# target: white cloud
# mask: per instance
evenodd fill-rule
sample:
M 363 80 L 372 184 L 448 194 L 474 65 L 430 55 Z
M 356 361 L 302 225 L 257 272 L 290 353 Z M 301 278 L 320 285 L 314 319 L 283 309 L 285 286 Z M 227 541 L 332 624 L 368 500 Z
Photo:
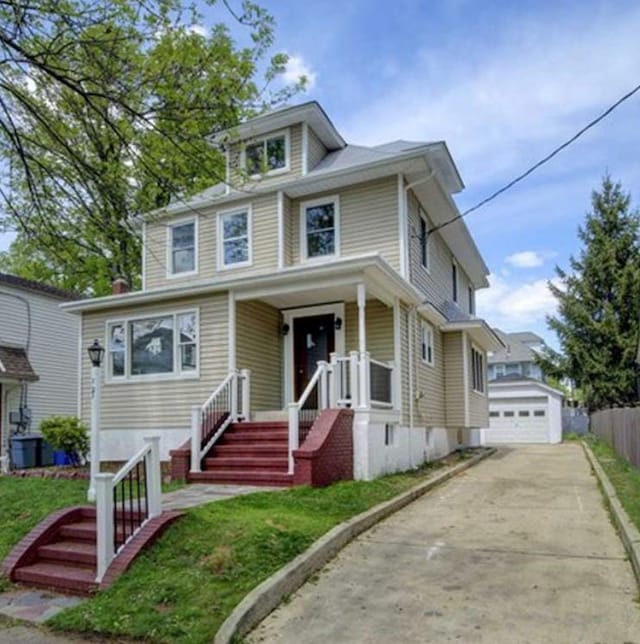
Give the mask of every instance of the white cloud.
M 508 331 L 527 330 L 532 327 L 544 324 L 547 315 L 555 315 L 557 308 L 557 302 L 549 290 L 547 279 L 540 279 L 518 283 L 508 282 L 503 277 L 493 274 L 489 276 L 490 288 L 477 291 L 477 302 L 478 314 L 487 320 L 490 325 Z M 555 277 L 552 281 L 557 286 L 561 286 Z
M 209 32 L 208 28 L 201 24 L 192 24 L 187 27 L 187 31 L 191 32 L 206 38 Z
M 294 55 L 290 55 L 284 72 L 282 76 L 283 79 L 287 84 L 299 82 L 300 77 L 305 76 L 307 83 L 307 90 L 311 90 L 316 85 L 316 73 L 311 67 L 303 58 L 302 56 Z
M 514 174 L 514 167 L 523 169 L 569 136 L 631 87 L 640 53 L 640 10 L 599 14 L 597 20 L 584 16 L 558 15 L 554 19 L 524 20 L 497 31 L 492 47 L 474 48 L 471 42 L 466 56 L 460 56 L 458 41 L 451 42 L 452 49 L 426 49 L 416 55 L 415 63 L 373 100 L 366 103 L 365 113 L 355 112 L 344 129 L 349 139 L 357 143 L 372 144 L 400 138 L 447 141 L 463 175 L 477 186 Z M 600 129 L 588 134 L 589 140 L 599 137 Z M 625 52 L 623 56 L 610 56 L 611 51 Z
M 544 257 L 539 253 L 535 251 L 520 251 L 522 252 L 517 252 L 505 258 L 505 262 L 516 268 L 532 268 L 542 266 L 544 262 Z

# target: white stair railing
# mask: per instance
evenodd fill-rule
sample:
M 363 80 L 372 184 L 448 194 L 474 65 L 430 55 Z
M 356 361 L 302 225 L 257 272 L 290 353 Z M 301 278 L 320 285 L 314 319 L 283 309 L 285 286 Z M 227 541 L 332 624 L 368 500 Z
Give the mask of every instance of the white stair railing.
M 96 478 L 96 507 L 97 567 L 96 582 L 101 582 L 110 564 L 123 548 L 149 520 L 161 514 L 161 472 L 159 442 L 160 436 L 144 437 L 145 445 L 116 473 L 97 473 Z
M 202 406 L 193 406 L 191 417 L 191 461 L 190 472 L 195 473 L 200 472 L 202 460 L 216 442 L 222 435 L 228 426 L 240 419 L 248 420 L 250 412 L 250 370 L 232 370 Z

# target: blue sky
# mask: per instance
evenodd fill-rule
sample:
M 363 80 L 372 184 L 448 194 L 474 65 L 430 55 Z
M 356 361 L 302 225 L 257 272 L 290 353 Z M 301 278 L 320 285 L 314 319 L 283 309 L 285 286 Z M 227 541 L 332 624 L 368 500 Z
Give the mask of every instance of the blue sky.
M 636 1 L 531 2 L 456 0 L 397 0 L 393 2 L 309 0 L 294 2 L 262 0 L 277 20 L 276 48 L 291 55 L 290 74 L 307 73 L 311 81 L 303 100 L 319 100 L 348 142 L 368 145 L 400 138 L 412 140 L 446 140 L 467 187 L 455 200 L 463 211 L 522 172 L 640 82 L 640 3 Z M 555 308 L 545 283 L 554 276 L 554 264 L 567 268 L 569 255 L 579 252 L 576 231 L 590 205 L 590 194 L 606 171 L 621 182 L 640 206 L 640 157 L 638 153 L 640 94 L 620 108 L 577 143 L 519 186 L 468 217 L 467 223 L 491 271 L 492 287 L 478 294 L 478 313 L 503 330 L 534 330 L 553 343 L 543 318 Z M 221 15 L 219 9 L 210 12 L 205 23 Z M 0 250 L 9 241 L 0 235 Z

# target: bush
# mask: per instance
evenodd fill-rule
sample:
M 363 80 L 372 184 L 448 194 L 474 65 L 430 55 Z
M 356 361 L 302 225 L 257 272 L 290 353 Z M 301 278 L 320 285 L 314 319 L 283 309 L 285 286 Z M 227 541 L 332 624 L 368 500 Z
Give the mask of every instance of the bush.
M 66 452 L 69 456 L 73 465 L 77 467 L 82 461 L 86 460 L 89 450 L 89 439 L 88 428 L 78 418 L 74 417 L 53 416 L 42 421 L 40 425 L 40 430 L 45 440 L 52 446 L 54 450 L 61 450 Z

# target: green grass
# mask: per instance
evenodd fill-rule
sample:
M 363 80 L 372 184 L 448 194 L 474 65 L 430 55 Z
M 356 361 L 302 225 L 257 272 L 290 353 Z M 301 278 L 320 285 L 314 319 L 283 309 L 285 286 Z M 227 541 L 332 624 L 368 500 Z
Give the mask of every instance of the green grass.
M 615 489 L 621 503 L 633 523 L 640 529 L 640 470 L 618 455 L 607 442 L 590 434 L 585 437 L 585 441 L 591 448 Z
M 209 642 L 223 621 L 248 592 L 299 554 L 335 525 L 392 497 L 430 476 L 441 463 L 427 466 L 415 472 L 389 476 L 370 482 L 341 482 L 324 489 L 296 488 L 280 492 L 264 492 L 213 503 L 193 509 L 167 532 L 157 544 L 138 559 L 127 574 L 120 578 L 113 587 L 83 604 L 59 614 L 49 622 L 55 629 L 102 635 L 139 638 L 155 642 Z

